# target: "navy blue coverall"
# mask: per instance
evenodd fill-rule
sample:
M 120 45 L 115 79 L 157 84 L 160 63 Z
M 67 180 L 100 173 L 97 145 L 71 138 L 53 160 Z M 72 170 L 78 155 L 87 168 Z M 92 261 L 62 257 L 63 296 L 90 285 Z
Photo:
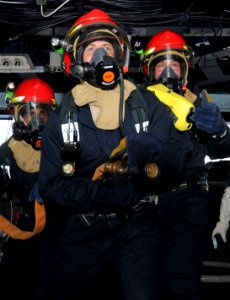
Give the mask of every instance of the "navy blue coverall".
M 209 201 L 210 197 L 207 189 L 208 174 L 204 159 L 205 155 L 209 155 L 212 158 L 221 158 L 228 157 L 230 153 L 230 131 L 228 128 L 225 136 L 220 139 L 215 139 L 206 133 L 196 129 L 194 124 L 191 130 L 179 133 L 187 145 L 189 139 L 193 145 L 192 149 L 188 150 L 186 156 L 184 179 L 178 187 L 169 192 L 165 192 L 160 193 L 157 208 L 156 206 L 158 216 L 162 225 L 162 244 L 161 259 L 162 265 L 161 270 L 160 299 L 165 300 L 183 300 L 187 299 L 196 300 L 200 299 L 201 295 L 201 288 L 202 262 L 204 259 L 204 241 L 205 241 L 210 210 L 209 209 L 210 205 Z
M 26 300 L 31 300 L 37 278 L 38 270 L 39 242 L 41 234 L 39 234 L 26 240 L 14 239 L 10 237 L 7 240 L 2 246 L 3 257 L 0 266 L 0 278 L 1 284 L 4 288 L 6 298 L 11 298 L 22 297 Z M 19 219 L 14 221 L 14 224 L 19 228 L 26 231 L 32 231 L 34 226 L 34 202 L 29 202 L 29 196 L 31 191 L 38 179 L 38 172 L 27 172 L 21 169 L 18 165 L 13 152 L 8 146 L 8 141 L 0 146 L 0 165 L 8 165 L 10 172 L 10 181 L 8 189 L 10 189 L 9 194 L 10 200 L 16 202 L 16 209 L 19 211 L 14 210 L 14 218 Z M 1 186 L 5 182 L 0 182 Z
M 41 166 L 39 176 L 39 190 L 45 203 L 47 214 L 47 223 L 44 233 L 45 237 L 41 259 L 41 276 L 36 295 L 36 299 L 51 300 L 91 299 L 97 289 L 100 296 L 107 287 L 105 282 L 116 280 L 117 284 L 116 290 L 120 289 L 121 294 L 118 299 L 133 300 L 150 300 L 157 299 L 156 291 L 158 283 L 160 246 L 160 230 L 154 203 L 149 202 L 141 205 L 139 201 L 150 193 L 154 194 L 156 187 L 175 183 L 180 177 L 184 163 L 184 151 L 177 133 L 164 107 L 151 92 L 142 89 L 141 92 L 149 109 L 149 123 L 148 130 L 151 136 L 159 142 L 160 150 L 155 161 L 160 167 L 160 176 L 153 182 L 146 184 L 146 178 L 138 178 L 135 191 L 136 200 L 128 214 L 120 209 L 116 214 L 100 215 L 94 214 L 93 197 L 97 193 L 98 181 L 92 181 L 92 177 L 97 167 L 108 160 L 113 149 L 117 147 L 122 137 L 119 128 L 112 130 L 103 130 L 96 128 L 93 122 L 89 106 L 76 107 L 79 129 L 81 150 L 79 160 L 76 164 L 76 170 L 72 177 L 66 177 L 61 174 L 62 161 L 60 155 L 60 150 L 63 145 L 63 140 L 60 115 L 61 109 L 67 98 L 72 98 L 72 93 L 67 94 L 62 103 L 50 118 L 43 135 Z M 126 135 L 136 133 L 132 115 L 127 104 L 127 99 L 125 108 L 124 129 Z M 113 190 L 118 200 L 126 191 L 126 185 Z M 107 281 L 101 280 L 104 270 L 108 270 Z M 106 299 L 111 298 L 114 290 L 106 295 Z

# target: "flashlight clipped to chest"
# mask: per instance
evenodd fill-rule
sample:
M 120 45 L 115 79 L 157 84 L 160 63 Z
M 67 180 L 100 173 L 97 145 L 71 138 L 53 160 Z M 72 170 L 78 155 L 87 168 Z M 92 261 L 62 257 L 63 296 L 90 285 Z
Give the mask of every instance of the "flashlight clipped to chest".
M 61 169 L 63 176 L 68 177 L 72 176 L 75 173 L 76 169 L 76 162 L 78 161 L 80 154 L 80 146 L 78 132 L 78 123 L 73 121 L 73 114 L 70 110 L 67 114 L 68 122 L 63 124 L 62 125 L 62 130 L 64 142 L 63 146 L 61 148 L 61 153 L 60 153 L 62 161 L 63 161 L 62 165 L 62 169 Z

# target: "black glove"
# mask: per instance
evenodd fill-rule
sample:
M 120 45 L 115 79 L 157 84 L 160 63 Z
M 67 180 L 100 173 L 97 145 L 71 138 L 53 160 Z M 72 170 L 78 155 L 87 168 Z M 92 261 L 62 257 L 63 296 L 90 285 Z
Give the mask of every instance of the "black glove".
M 153 138 L 149 133 L 145 132 L 141 132 L 139 133 L 131 134 L 126 137 L 127 150 L 128 156 L 128 160 L 129 174 L 135 175 L 139 174 L 140 169 L 144 167 L 149 161 L 154 161 L 154 158 L 158 155 L 159 151 L 159 145 L 157 141 L 153 139 Z
M 129 177 L 125 176 L 112 176 L 105 179 L 98 180 L 97 184 L 98 184 L 96 191 L 93 196 L 92 204 L 96 210 L 105 209 L 113 211 L 116 211 L 120 209 L 127 209 L 135 204 L 135 185 L 133 179 Z
M 223 135 L 227 127 L 226 123 L 222 116 L 218 107 L 215 103 L 211 102 L 202 102 L 200 106 L 201 107 L 197 107 L 192 118 L 193 122 L 195 122 L 197 128 L 206 132 L 212 135 L 219 136 Z

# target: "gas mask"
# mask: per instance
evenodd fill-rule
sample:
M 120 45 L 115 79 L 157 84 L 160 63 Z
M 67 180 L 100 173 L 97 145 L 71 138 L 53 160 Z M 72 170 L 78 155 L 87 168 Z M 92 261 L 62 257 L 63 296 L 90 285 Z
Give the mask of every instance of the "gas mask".
M 161 83 L 168 87 L 168 88 L 176 93 L 181 94 L 183 94 L 182 89 L 183 84 L 182 83 L 182 78 L 181 80 L 171 67 L 165 67 L 164 69 L 156 81 L 158 82 L 156 83 Z
M 17 118 L 13 125 L 13 135 L 16 140 L 23 140 L 32 145 L 35 150 L 40 150 L 41 144 L 42 132 L 48 119 L 49 113 L 49 105 L 35 104 L 31 106 L 28 102 L 19 109 Z
M 120 74 L 120 69 L 114 58 L 110 57 L 107 52 L 104 48 L 97 48 L 94 53 L 89 63 L 84 63 L 80 65 L 75 65 L 71 67 L 71 73 L 76 77 L 85 80 L 92 85 L 99 88 L 107 90 L 109 89 L 113 89 L 118 83 L 119 78 Z
M 44 128 L 46 123 L 44 121 L 39 115 L 33 115 L 30 122 L 27 126 L 30 128 L 31 128 L 31 140 L 30 142 L 32 146 L 35 150 L 40 150 L 41 146 L 41 144 L 42 132 Z

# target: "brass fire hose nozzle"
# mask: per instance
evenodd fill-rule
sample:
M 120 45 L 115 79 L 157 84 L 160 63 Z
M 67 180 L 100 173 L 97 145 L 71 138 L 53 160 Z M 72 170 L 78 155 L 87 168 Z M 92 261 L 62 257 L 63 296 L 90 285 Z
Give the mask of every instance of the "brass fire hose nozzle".
M 105 173 L 113 175 L 124 175 L 128 174 L 128 164 L 127 160 L 119 160 L 115 161 L 109 161 L 104 164 L 104 169 Z M 155 179 L 159 174 L 159 169 L 156 163 L 152 162 L 148 162 L 144 168 L 145 176 L 150 179 Z

